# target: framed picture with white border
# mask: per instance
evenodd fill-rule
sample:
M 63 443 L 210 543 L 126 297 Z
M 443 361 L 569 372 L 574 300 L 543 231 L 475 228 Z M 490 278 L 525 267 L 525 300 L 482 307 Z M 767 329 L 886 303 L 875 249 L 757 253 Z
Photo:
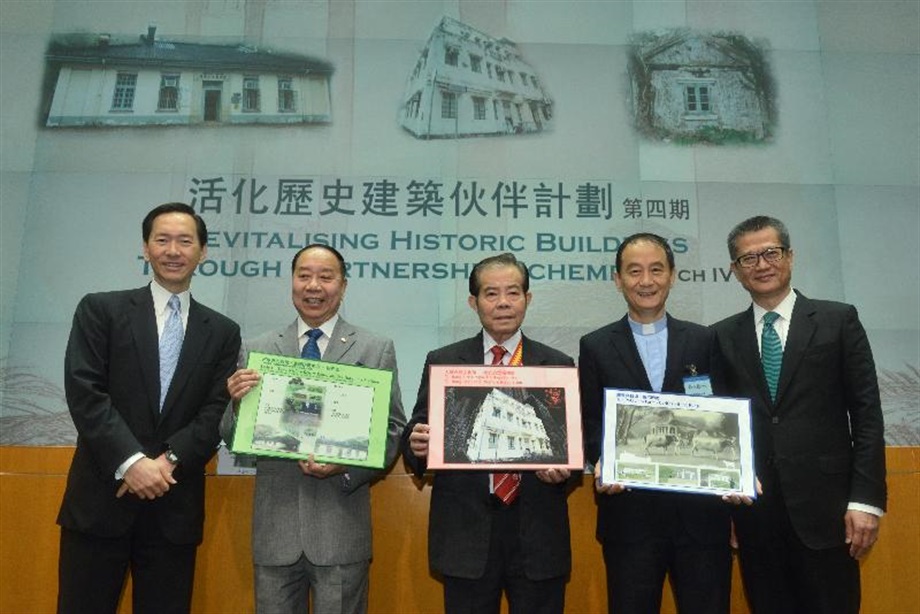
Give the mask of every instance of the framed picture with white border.
M 629 488 L 641 488 L 693 493 L 724 494 L 742 494 L 756 499 L 751 428 L 750 403 L 749 399 L 660 393 L 617 389 L 605 389 L 604 400 L 603 442 L 600 477 L 602 484 L 620 483 Z

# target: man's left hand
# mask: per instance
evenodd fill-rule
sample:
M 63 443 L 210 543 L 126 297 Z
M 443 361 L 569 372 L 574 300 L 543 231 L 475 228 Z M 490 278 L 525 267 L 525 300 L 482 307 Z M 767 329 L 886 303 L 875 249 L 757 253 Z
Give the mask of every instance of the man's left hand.
M 849 554 L 856 560 L 862 559 L 869 551 L 878 538 L 879 518 L 873 514 L 857 510 L 848 510 L 845 515 L 846 542 L 849 546 Z
M 546 483 L 553 484 L 557 484 L 567 480 L 570 477 L 571 473 L 568 469 L 556 468 L 549 468 L 551 469 L 541 470 L 535 472 L 537 478 Z
M 299 466 L 304 474 L 315 478 L 324 479 L 334 475 L 345 473 L 347 471 L 347 467 L 343 465 L 328 463 L 316 463 L 312 454 L 306 461 L 298 461 Z

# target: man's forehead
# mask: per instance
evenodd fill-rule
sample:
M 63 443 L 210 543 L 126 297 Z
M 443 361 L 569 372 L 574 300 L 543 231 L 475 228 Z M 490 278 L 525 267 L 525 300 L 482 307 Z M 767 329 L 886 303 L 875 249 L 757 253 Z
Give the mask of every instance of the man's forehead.
M 309 261 L 310 260 L 304 261 L 302 260 L 297 262 L 296 270 L 300 271 L 303 270 L 307 271 L 318 270 L 323 272 L 328 271 L 338 272 L 339 267 L 336 262 L 335 264 L 325 262 Z
M 482 289 L 495 289 L 502 288 L 506 289 L 523 288 L 523 279 L 521 273 L 512 267 L 499 270 L 493 270 L 499 275 L 482 275 L 480 279 Z
M 153 222 L 151 233 L 166 234 L 175 231 L 179 234 L 183 233 L 188 234 L 194 234 L 198 231 L 196 225 L 193 219 L 187 216 L 185 219 L 181 218 L 175 218 L 171 220 L 161 219 L 162 215 Z

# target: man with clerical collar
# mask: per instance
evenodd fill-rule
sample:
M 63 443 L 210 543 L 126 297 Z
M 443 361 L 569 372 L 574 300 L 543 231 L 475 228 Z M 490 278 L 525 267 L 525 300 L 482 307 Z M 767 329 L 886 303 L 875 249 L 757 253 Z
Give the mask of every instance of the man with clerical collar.
M 435 471 L 430 502 L 428 546 L 430 569 L 443 578 L 445 613 L 498 614 L 503 591 L 507 596 L 511 614 L 561 614 L 564 610 L 565 584 L 572 565 L 567 502 L 569 470 L 552 468 L 539 471 L 526 471 L 517 474 L 459 470 Z M 411 420 L 403 433 L 402 452 L 407 465 L 418 478 L 427 470 L 428 438 L 429 365 L 472 364 L 483 365 L 574 366 L 572 358 L 521 333 L 520 327 L 532 298 L 527 267 L 508 252 L 479 261 L 470 274 L 468 303 L 480 320 L 482 331 L 476 335 L 428 353 Z
M 595 464 L 595 485 L 598 496 L 597 538 L 602 544 L 607 576 L 608 608 L 618 613 L 659 612 L 665 575 L 669 573 L 679 612 L 728 613 L 730 604 L 731 568 L 729 507 L 717 496 L 625 489 L 622 484 L 601 484 L 599 460 L 602 448 L 604 388 L 614 388 L 674 393 L 685 393 L 685 377 L 709 377 L 715 347 L 714 334 L 704 326 L 672 318 L 666 311 L 666 302 L 676 277 L 673 251 L 664 238 L 650 233 L 638 233 L 624 239 L 617 250 L 615 281 L 627 304 L 628 312 L 624 317 L 582 337 L 580 341 L 579 369 L 586 461 Z

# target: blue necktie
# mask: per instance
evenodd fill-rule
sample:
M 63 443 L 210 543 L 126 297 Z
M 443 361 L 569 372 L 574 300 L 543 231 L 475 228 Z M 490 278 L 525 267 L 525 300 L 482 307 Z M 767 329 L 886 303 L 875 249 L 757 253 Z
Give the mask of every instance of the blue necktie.
M 168 301 L 168 314 L 159 343 L 160 373 L 160 408 L 161 412 L 172 379 L 176 368 L 181 350 L 184 334 L 180 312 L 181 304 L 178 295 L 172 295 Z
M 763 316 L 763 326 L 761 342 L 761 357 L 764 373 L 772 400 L 775 400 L 782 363 L 783 348 L 778 334 L 773 325 L 779 317 L 779 313 L 769 312 Z
M 321 355 L 317 340 L 321 337 L 323 333 L 321 329 L 318 328 L 307 331 L 307 341 L 303 347 L 301 354 L 301 358 L 316 360 L 321 360 Z

